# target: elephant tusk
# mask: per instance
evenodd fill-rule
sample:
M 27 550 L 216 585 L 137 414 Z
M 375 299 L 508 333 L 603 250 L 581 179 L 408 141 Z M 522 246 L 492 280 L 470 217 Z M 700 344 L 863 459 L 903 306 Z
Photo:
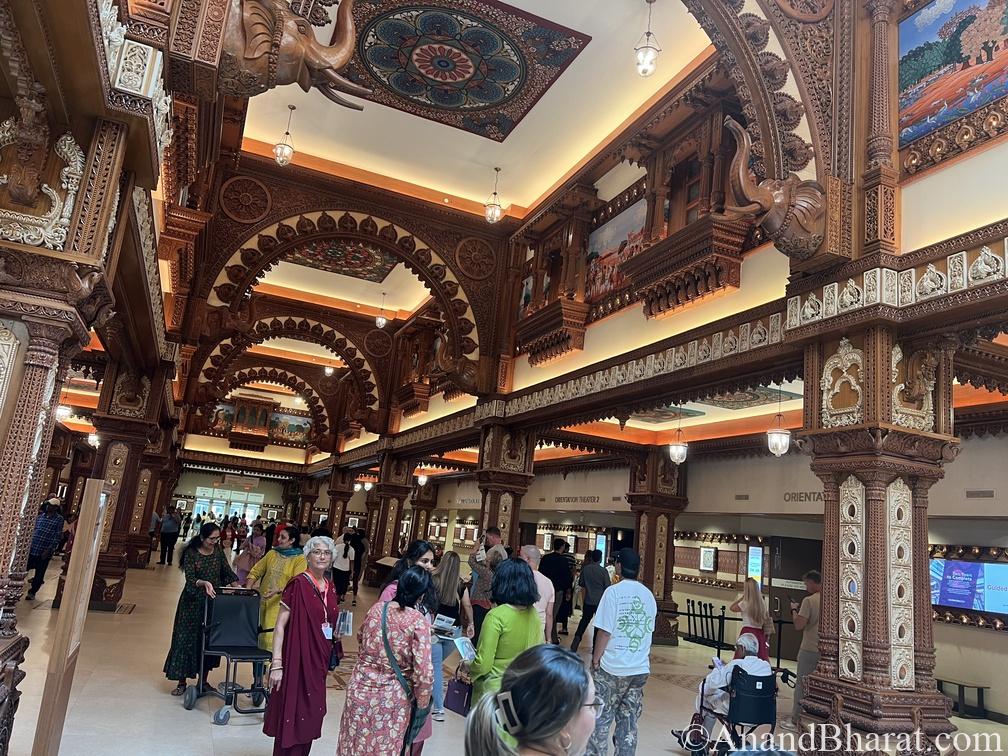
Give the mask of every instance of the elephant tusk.
M 355 83 L 346 78 L 333 69 L 327 69 L 322 72 L 329 80 L 328 85 L 342 92 L 362 97 L 367 97 L 372 94 L 372 90 L 364 86 Z
M 364 106 L 357 103 L 346 99 L 332 89 L 330 85 L 326 84 L 320 84 L 316 87 L 322 94 L 333 102 L 342 106 L 355 110 L 362 111 Z

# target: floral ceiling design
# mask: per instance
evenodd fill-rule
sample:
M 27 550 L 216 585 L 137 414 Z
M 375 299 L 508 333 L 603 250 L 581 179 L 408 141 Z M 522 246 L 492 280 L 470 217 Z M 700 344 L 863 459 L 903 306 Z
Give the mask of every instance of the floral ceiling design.
M 424 5 L 394 0 L 366 0 L 355 5 L 359 52 L 347 70 L 350 78 L 373 89 L 372 101 L 502 142 L 587 45 L 591 38 L 495 0 L 430 0 Z
M 382 283 L 399 262 L 395 256 L 365 242 L 334 239 L 315 241 L 298 247 L 285 255 L 284 260 L 288 262 L 376 283 Z
M 697 403 L 730 410 L 740 410 L 774 403 L 778 403 L 778 390 L 774 388 L 762 387 L 754 389 L 718 395 Z M 780 401 L 786 401 L 802 398 L 802 395 L 787 391 L 780 390 Z

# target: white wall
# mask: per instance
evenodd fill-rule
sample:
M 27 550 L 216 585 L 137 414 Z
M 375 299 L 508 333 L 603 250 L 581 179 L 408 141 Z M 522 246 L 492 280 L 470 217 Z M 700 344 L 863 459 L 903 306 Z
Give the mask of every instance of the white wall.
M 751 513 L 772 514 L 805 515 L 822 513 L 822 482 L 810 471 L 810 457 L 800 454 L 792 453 L 779 458 L 766 457 L 701 459 L 687 462 L 687 487 L 689 502 L 688 513 L 706 512 L 747 514 Z M 736 499 L 741 496 L 748 496 L 748 499 Z
M 902 188 L 902 251 L 912 251 L 1005 218 L 1008 214 L 1002 192 L 994 189 L 1003 185 L 1004 177 L 1008 172 L 1008 142 L 1002 142 L 990 148 L 975 152 L 951 165 L 924 174 Z

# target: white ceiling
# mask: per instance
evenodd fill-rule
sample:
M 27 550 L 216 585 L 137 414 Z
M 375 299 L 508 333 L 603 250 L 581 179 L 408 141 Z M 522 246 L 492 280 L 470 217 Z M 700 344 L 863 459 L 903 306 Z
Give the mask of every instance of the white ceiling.
M 382 292 L 386 293 L 384 306 L 388 310 L 401 310 L 412 312 L 429 298 L 429 292 L 418 278 L 401 263 L 392 270 L 383 282 L 377 283 L 288 262 L 280 261 L 262 278 L 262 283 L 283 287 L 311 294 L 350 301 L 377 308 L 382 305 Z
M 305 93 L 295 86 L 279 88 L 251 99 L 244 136 L 267 143 L 276 142 L 285 129 L 288 102 L 297 106 L 291 131 L 295 148 L 300 152 L 483 203 L 492 189 L 494 166 L 500 166 L 502 203 L 529 206 L 625 121 L 627 117 L 672 79 L 710 43 L 707 37 L 679 0 L 659 0 L 654 7 L 653 30 L 664 49 L 656 75 L 644 80 L 635 72 L 633 50 L 647 26 L 647 6 L 644 0 L 510 0 L 514 6 L 590 36 L 592 40 L 505 141 L 501 143 L 367 101 L 363 114 L 335 105 L 315 90 Z M 331 31 L 317 30 L 319 38 L 328 41 Z

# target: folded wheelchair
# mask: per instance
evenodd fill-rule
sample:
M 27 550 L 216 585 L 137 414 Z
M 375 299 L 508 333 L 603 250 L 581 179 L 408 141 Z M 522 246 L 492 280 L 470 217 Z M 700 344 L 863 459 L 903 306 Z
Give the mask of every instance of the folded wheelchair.
M 213 713 L 213 722 L 221 726 L 228 723 L 232 709 L 241 714 L 263 713 L 269 693 L 264 680 L 266 664 L 271 660 L 271 653 L 258 647 L 260 634 L 267 631 L 259 626 L 260 596 L 257 590 L 246 589 L 222 588 L 214 599 L 206 598 L 203 628 L 203 645 L 202 649 L 203 669 L 198 685 L 188 687 L 183 694 L 182 702 L 184 709 L 191 710 L 203 695 L 213 695 L 223 700 L 224 705 Z M 225 661 L 225 680 L 215 689 L 199 690 L 205 680 L 207 657 L 223 657 Z M 239 663 L 251 663 L 253 672 L 252 687 L 244 688 L 237 681 Z M 251 697 L 252 707 L 244 707 L 239 704 L 239 695 Z
M 777 723 L 777 697 L 778 687 L 776 674 L 753 676 L 736 667 L 727 686 L 723 689 L 728 693 L 729 703 L 727 715 L 705 707 L 705 680 L 700 692 L 701 710 L 695 714 L 688 729 L 680 731 L 673 730 L 672 734 L 678 739 L 681 747 L 693 756 L 708 756 L 712 753 L 721 756 L 743 748 L 747 737 L 753 734 L 758 727 L 769 725 L 771 735 Z M 706 732 L 703 726 L 704 719 L 709 716 L 714 717 L 722 726 L 731 743 L 722 738 L 711 739 L 716 734 Z M 788 678 L 791 673 L 784 671 L 783 682 L 790 685 Z

